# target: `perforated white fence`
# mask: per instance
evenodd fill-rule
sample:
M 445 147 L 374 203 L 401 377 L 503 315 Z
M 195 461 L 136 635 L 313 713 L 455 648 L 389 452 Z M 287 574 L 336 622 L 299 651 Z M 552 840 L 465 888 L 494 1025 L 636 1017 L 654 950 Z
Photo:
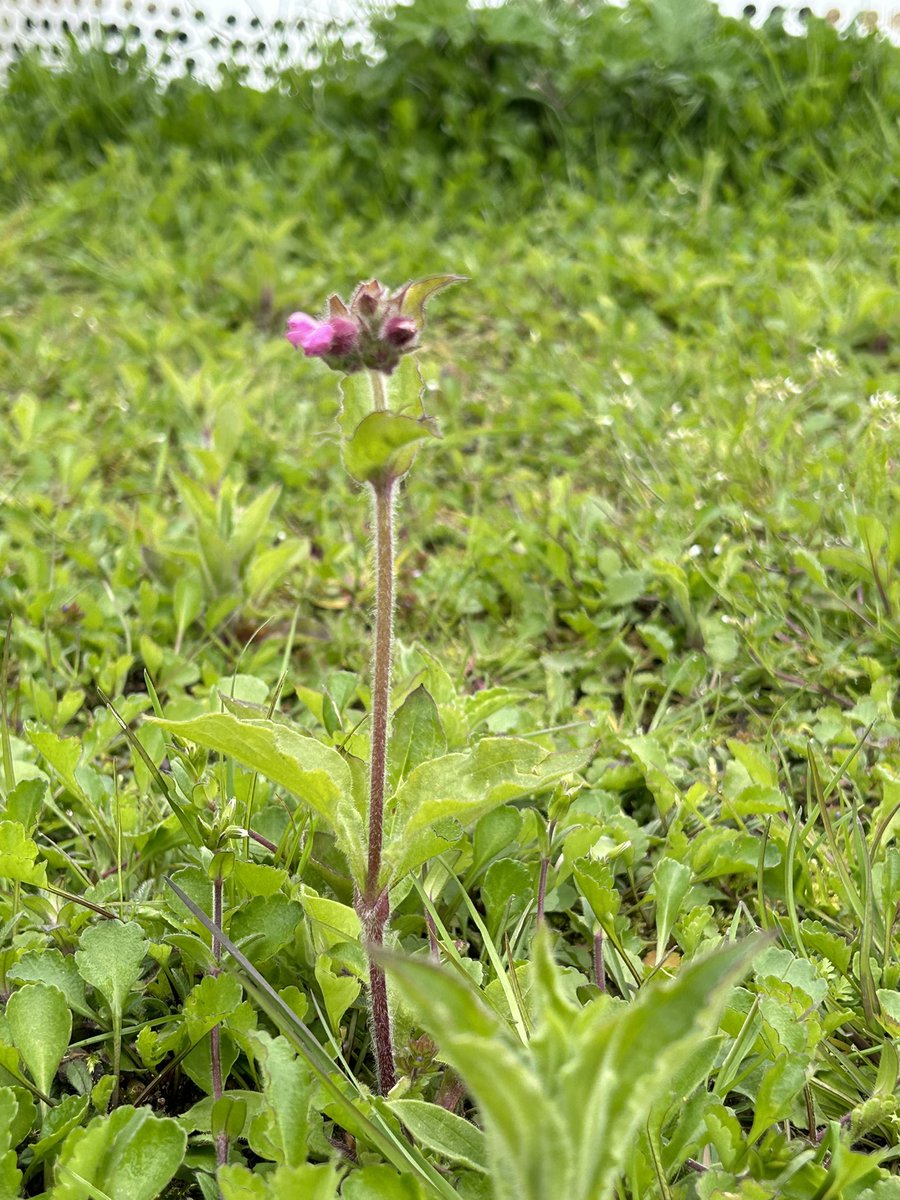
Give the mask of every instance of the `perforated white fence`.
M 49 62 L 62 56 L 70 37 L 83 44 L 101 44 L 114 51 L 125 44 L 145 46 L 151 66 L 163 76 L 192 72 L 204 79 L 213 79 L 221 65 L 245 67 L 247 81 L 262 87 L 285 66 L 303 62 L 324 33 L 339 26 L 348 38 L 361 37 L 367 15 L 375 8 L 389 7 L 391 0 L 285 0 L 0 0 L 0 75 L 24 49 L 37 47 Z M 900 44 L 900 4 L 895 0 L 792 0 L 779 4 L 772 0 L 715 0 L 724 13 L 760 24 L 776 12 L 791 32 L 801 36 L 809 13 L 828 19 L 843 31 L 855 27 L 880 31 Z

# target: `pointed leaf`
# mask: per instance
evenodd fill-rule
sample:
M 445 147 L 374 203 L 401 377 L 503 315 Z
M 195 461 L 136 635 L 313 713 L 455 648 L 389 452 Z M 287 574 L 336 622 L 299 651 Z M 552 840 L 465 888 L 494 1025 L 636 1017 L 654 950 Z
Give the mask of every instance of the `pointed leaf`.
M 45 1095 L 49 1093 L 56 1072 L 68 1048 L 72 1029 L 72 1018 L 63 993 L 56 987 L 42 983 L 33 983 L 18 990 L 7 1000 L 6 1013 L 12 1040 L 35 1084 Z
M 388 1106 L 400 1119 L 415 1139 L 422 1145 L 452 1162 L 462 1164 L 480 1172 L 487 1172 L 485 1141 L 483 1132 L 470 1122 L 439 1105 L 416 1099 L 402 1099 L 387 1102 Z
M 446 275 L 434 275 L 409 283 L 402 292 L 402 296 L 400 310 L 403 315 L 412 316 L 420 324 L 424 322 L 425 310 L 425 304 L 433 295 L 449 286 L 466 281 L 466 277 L 457 275 L 448 274 Z
M 436 705 L 424 686 L 420 685 L 407 696 L 393 717 L 388 756 L 388 777 L 392 789 L 417 766 L 446 753 L 447 741 Z

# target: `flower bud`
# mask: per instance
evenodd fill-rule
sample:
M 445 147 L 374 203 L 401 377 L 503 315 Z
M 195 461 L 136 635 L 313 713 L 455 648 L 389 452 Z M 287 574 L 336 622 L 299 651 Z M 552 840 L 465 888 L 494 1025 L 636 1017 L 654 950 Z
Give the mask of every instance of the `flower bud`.
M 412 317 L 396 315 L 389 318 L 384 326 L 383 337 L 389 344 L 398 348 L 408 347 L 418 336 L 419 330 L 416 322 Z

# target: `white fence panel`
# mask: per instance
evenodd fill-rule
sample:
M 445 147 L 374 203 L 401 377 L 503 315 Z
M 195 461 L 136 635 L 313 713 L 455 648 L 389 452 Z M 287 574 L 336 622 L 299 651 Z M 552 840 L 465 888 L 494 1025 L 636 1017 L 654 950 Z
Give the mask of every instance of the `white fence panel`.
M 111 47 L 121 44 L 122 36 L 147 47 L 150 63 L 164 76 L 192 70 L 201 78 L 214 78 L 219 65 L 232 64 L 247 67 L 249 81 L 261 86 L 286 64 L 302 62 L 329 23 L 359 29 L 366 14 L 376 7 L 386 7 L 391 0 L 211 0 L 0 0 L 0 73 L 25 48 L 38 46 L 49 60 L 59 56 L 70 34 L 80 41 L 103 39 Z M 900 3 L 896 0 L 788 0 L 780 5 L 774 0 L 715 0 L 722 12 L 760 24 L 775 11 L 781 14 L 789 31 L 801 35 L 808 12 L 830 20 L 842 31 L 856 24 L 868 29 L 878 29 L 900 44 Z

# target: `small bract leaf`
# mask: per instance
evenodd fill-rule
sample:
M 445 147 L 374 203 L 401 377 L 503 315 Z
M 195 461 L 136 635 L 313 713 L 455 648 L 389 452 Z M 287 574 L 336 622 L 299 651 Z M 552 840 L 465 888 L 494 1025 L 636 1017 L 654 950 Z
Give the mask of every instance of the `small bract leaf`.
M 343 458 L 346 469 L 357 482 L 375 484 L 392 479 L 399 479 L 411 468 L 419 442 L 440 436 L 434 423 L 427 419 L 419 419 L 386 410 L 371 413 L 362 420 L 349 439 L 343 442 Z
M 57 987 L 42 983 L 34 983 L 17 990 L 7 1001 L 6 1014 L 12 1039 L 33 1081 L 45 1095 L 49 1092 L 56 1072 L 68 1047 L 72 1028 L 71 1014 L 63 993 Z
M 403 289 L 400 310 L 402 314 L 414 317 L 418 323 L 424 322 L 424 312 L 426 302 L 439 291 L 455 284 L 465 282 L 467 277 L 457 275 L 447 274 L 429 276 L 410 283 Z

